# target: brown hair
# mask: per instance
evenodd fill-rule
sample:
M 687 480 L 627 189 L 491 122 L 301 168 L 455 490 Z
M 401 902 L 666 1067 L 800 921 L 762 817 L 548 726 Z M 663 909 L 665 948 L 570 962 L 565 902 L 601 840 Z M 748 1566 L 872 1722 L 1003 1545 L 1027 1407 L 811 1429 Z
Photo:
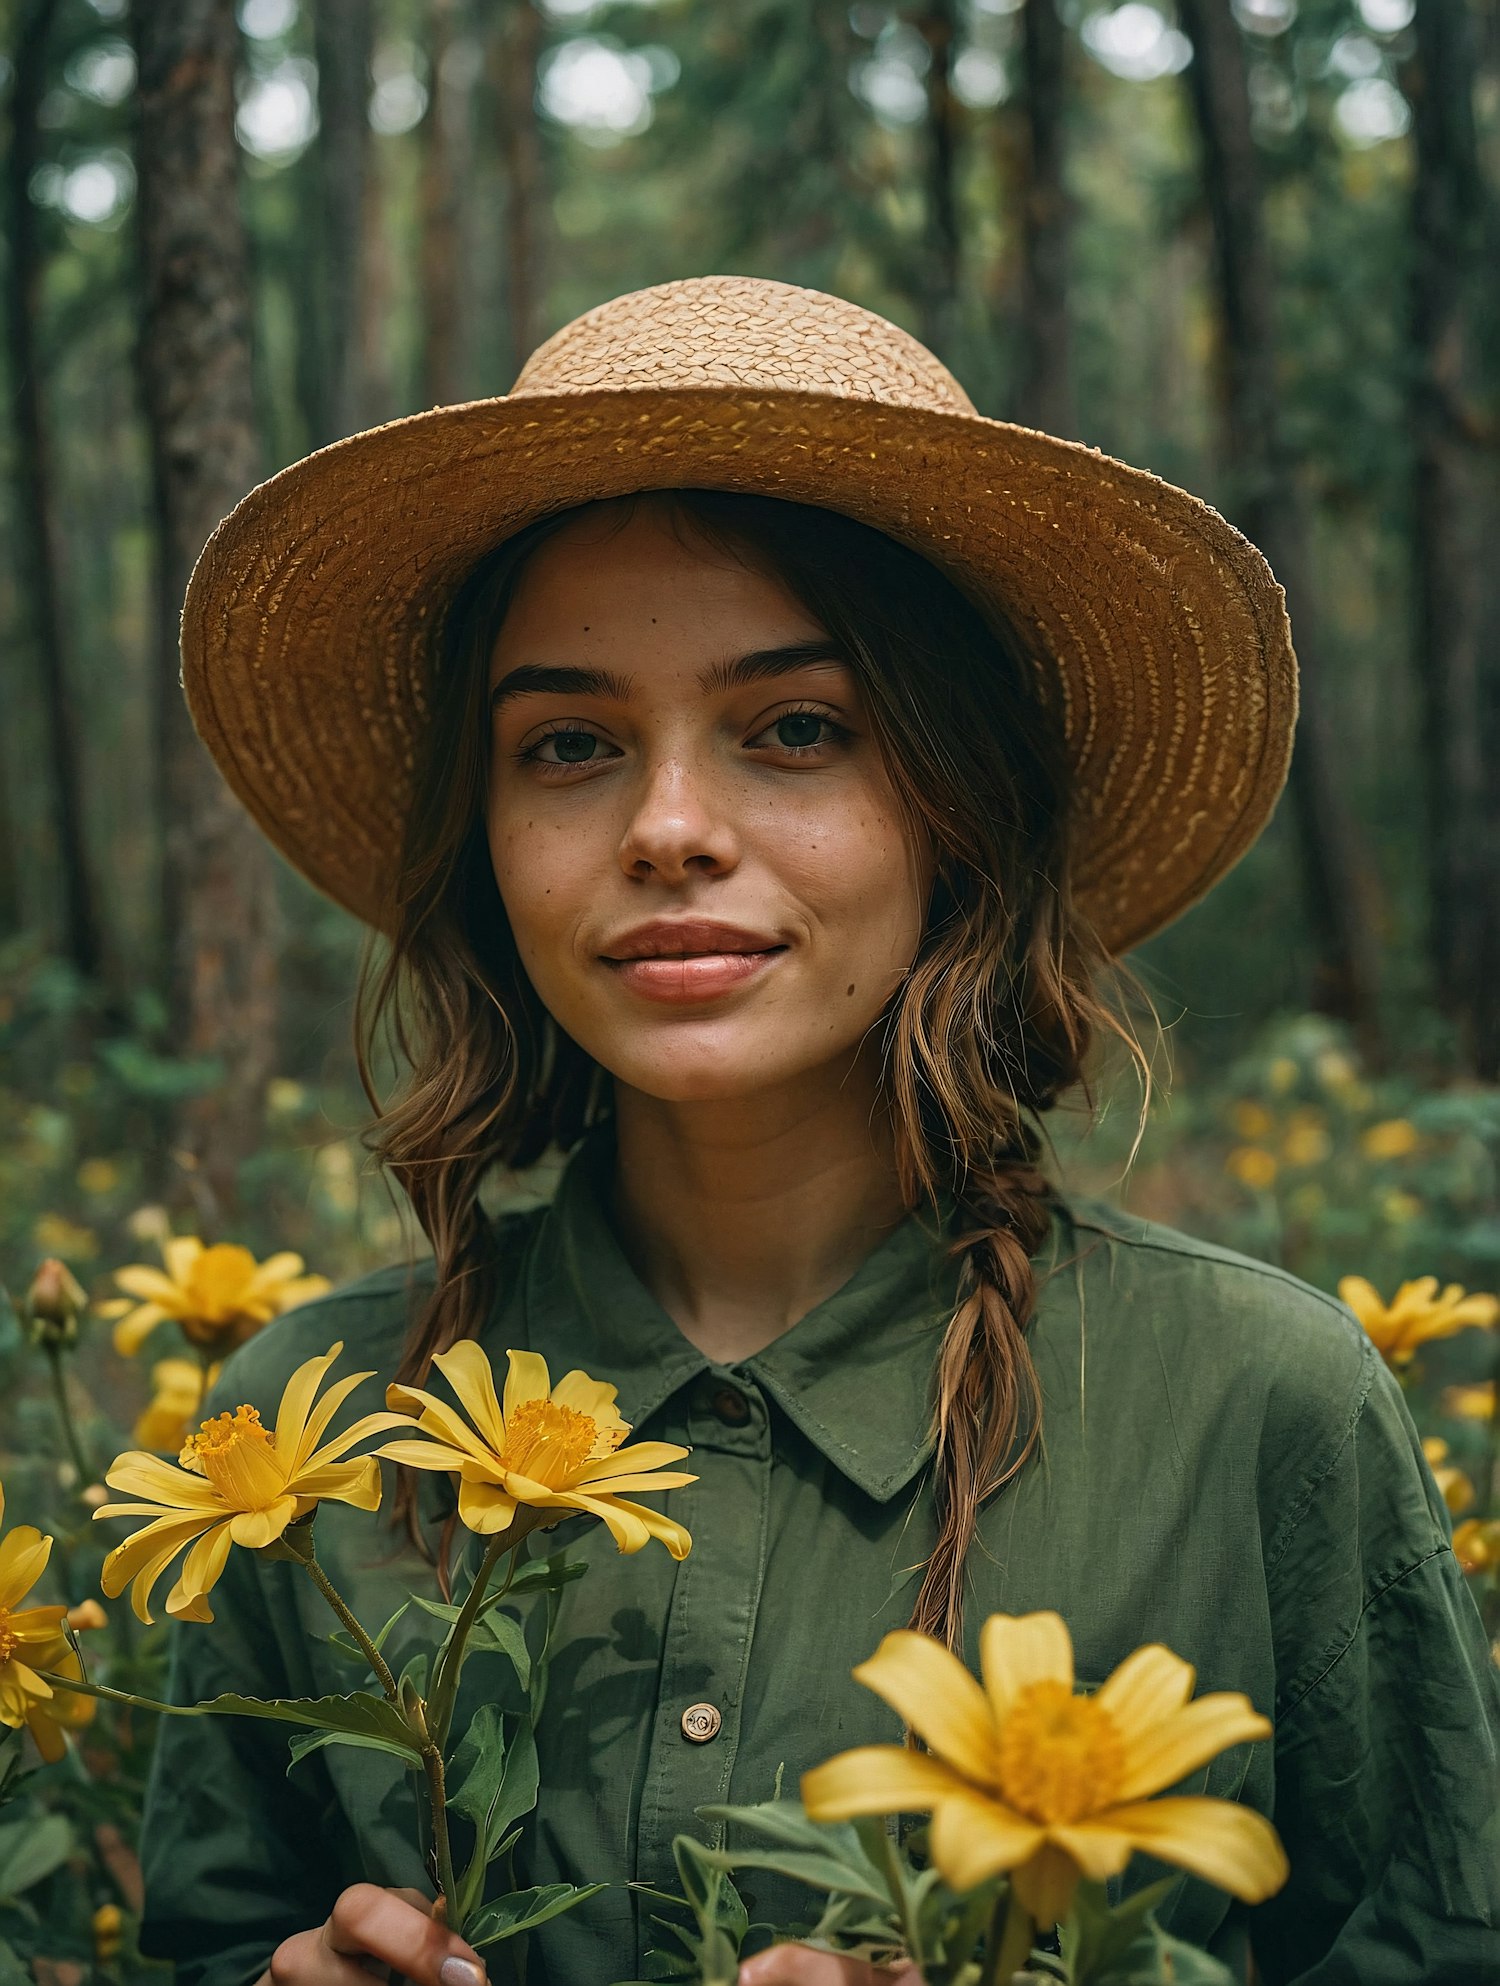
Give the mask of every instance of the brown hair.
M 392 944 L 378 973 L 367 954 L 355 1014 L 361 1074 L 377 1117 L 366 1140 L 405 1190 L 435 1252 L 437 1285 L 405 1344 L 399 1378 L 420 1380 L 435 1352 L 479 1331 L 495 1292 L 497 1232 L 478 1202 L 485 1174 L 574 1146 L 598 1104 L 597 1065 L 550 1020 L 521 967 L 495 883 L 485 831 L 488 659 L 527 558 L 570 519 L 600 508 L 627 516 L 644 500 L 705 541 L 772 572 L 835 639 L 859 679 L 872 730 L 914 826 L 930 838 L 938 873 L 920 952 L 884 1017 L 883 1070 L 904 1199 L 914 1209 L 950 1192 L 958 1204 L 959 1299 L 939 1352 L 934 1399 L 937 1538 L 914 1607 L 911 1624 L 954 1645 L 960 1636 L 965 1562 L 981 1503 L 1022 1468 L 1040 1435 L 1041 1398 L 1025 1335 L 1037 1297 L 1032 1259 L 1049 1228 L 1048 1185 L 1039 1165 L 1041 1114 L 1084 1078 L 1089 1043 L 1103 1031 L 1126 1043 L 1149 1091 L 1149 1068 L 1118 1003 L 1106 1003 L 1107 961 L 1072 905 L 1069 884 L 1070 783 L 1054 680 L 992 607 L 978 607 L 925 558 L 842 514 L 752 494 L 676 489 L 558 512 L 508 539 L 476 566 L 450 607 L 429 688 L 431 716 L 395 894 Z M 369 1073 L 381 1022 L 410 1076 L 397 1099 L 382 1104 Z M 416 1537 L 412 1485 L 399 1486 L 396 1507 Z

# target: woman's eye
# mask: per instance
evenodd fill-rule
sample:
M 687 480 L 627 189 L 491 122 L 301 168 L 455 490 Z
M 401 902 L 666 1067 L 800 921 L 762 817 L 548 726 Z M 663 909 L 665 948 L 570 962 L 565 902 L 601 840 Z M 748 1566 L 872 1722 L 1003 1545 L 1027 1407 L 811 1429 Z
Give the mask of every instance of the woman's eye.
M 827 717 L 813 711 L 793 711 L 783 715 L 750 741 L 753 746 L 770 746 L 793 752 L 809 752 L 828 745 L 847 735 L 842 728 Z
M 534 762 L 569 765 L 587 763 L 606 754 L 603 742 L 593 734 L 581 729 L 561 729 L 547 734 L 522 752 L 521 757 Z

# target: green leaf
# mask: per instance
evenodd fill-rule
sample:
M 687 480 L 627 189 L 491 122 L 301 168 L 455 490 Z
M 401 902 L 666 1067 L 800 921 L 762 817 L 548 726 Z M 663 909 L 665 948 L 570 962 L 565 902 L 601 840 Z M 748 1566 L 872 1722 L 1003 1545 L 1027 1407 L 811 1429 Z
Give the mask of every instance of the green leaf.
M 546 1559 L 526 1561 L 517 1567 L 505 1593 L 496 1595 L 496 1601 L 508 1599 L 520 1593 L 545 1590 L 555 1591 L 581 1577 L 588 1569 L 588 1561 L 568 1559 L 565 1551 L 560 1550 Z
M 1153 1917 L 1148 1917 L 1144 1929 L 1121 1958 L 1098 1973 L 1087 1975 L 1091 1986 L 1234 1986 L 1234 1975 L 1227 1967 L 1207 1953 L 1165 1932 Z
M 532 1666 L 522 1624 L 511 1614 L 490 1610 L 481 1616 L 470 1636 L 468 1651 L 470 1655 L 478 1653 L 500 1653 L 511 1662 L 523 1691 L 530 1689 Z
M 1070 1981 L 1091 1982 L 1104 1976 L 1112 1966 L 1122 1961 L 1142 1932 L 1149 1911 L 1163 1900 L 1179 1879 L 1173 1875 L 1143 1889 L 1111 1908 L 1104 1885 L 1084 1880 L 1078 1884 L 1067 1916 L 1059 1930 L 1059 1943 Z
M 872 1861 L 852 1823 L 824 1824 L 809 1819 L 798 1801 L 778 1801 L 749 1806 L 706 1806 L 695 1810 L 701 1818 L 757 1833 L 777 1846 L 769 1850 L 726 1848 L 717 1854 L 725 1868 L 765 1869 L 835 1894 L 859 1897 L 891 1910 L 899 1900 L 892 1895 L 888 1872 Z
M 332 1730 L 324 1730 L 295 1735 L 289 1739 L 290 1758 L 287 1770 L 311 1753 L 333 1744 L 372 1749 L 400 1757 L 409 1766 L 414 1768 L 420 1760 L 406 1747 L 383 1737 Z
M 584 1885 L 552 1884 L 514 1893 L 486 1905 L 465 1929 L 466 1941 L 476 1949 L 505 1940 L 555 1918 L 602 1891 L 607 1884 Z
M 40 1817 L 15 1820 L 0 1826 L 0 1900 L 11 1901 L 55 1871 L 69 1857 L 73 1847 L 73 1833 L 68 1821 L 61 1814 L 48 1814 Z
M 48 1673 L 47 1680 L 55 1685 L 88 1696 L 174 1716 L 235 1715 L 293 1724 L 307 1729 L 342 1732 L 369 1740 L 384 1739 L 390 1748 L 418 1763 L 422 1754 L 416 1736 L 403 1717 L 382 1698 L 365 1692 L 306 1699 L 259 1699 L 228 1693 L 190 1705 L 171 1705 L 128 1692 Z
M 445 1804 L 482 1828 L 502 1782 L 507 1751 L 502 1712 L 492 1704 L 482 1704 L 475 1713 L 448 1766 L 449 1789 Z

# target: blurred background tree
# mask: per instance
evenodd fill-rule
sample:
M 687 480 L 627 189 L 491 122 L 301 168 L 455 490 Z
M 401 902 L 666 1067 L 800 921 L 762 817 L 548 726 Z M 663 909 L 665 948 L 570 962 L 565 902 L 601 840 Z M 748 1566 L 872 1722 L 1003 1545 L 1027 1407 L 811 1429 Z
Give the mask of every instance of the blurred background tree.
M 1500 1078 L 1500 529 L 1500 15 L 1473 1 L 1243 0 L 783 0 L 155 0 L 0 0 L 5 153 L 6 399 L 0 593 L 6 720 L 0 738 L 0 996 L 9 1108 L 102 1112 L 95 1138 L 121 1144 L 121 1198 L 162 1202 L 206 1233 L 236 1219 L 295 1220 L 295 1192 L 274 1169 L 267 1098 L 307 1093 L 303 1145 L 349 1134 L 361 1118 L 346 1038 L 359 932 L 272 856 L 223 792 L 184 719 L 172 636 L 187 570 L 216 518 L 259 476 L 349 431 L 435 403 L 503 392 L 537 341 L 604 297 L 674 277 L 729 269 L 839 290 L 933 343 L 986 411 L 1095 444 L 1206 495 L 1262 545 L 1291 596 L 1305 707 L 1290 791 L 1273 827 L 1229 881 L 1134 961 L 1172 1023 L 1180 1085 L 1224 1064 L 1281 1017 L 1309 1011 L 1341 1024 L 1367 1065 L 1434 1087 Z

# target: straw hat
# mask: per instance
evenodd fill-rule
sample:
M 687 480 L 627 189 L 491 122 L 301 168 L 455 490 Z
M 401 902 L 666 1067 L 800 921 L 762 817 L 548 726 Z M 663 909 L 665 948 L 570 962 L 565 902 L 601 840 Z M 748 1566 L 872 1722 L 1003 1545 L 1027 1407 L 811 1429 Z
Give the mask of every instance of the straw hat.
M 837 297 L 773 281 L 714 275 L 622 295 L 574 320 L 536 349 L 509 395 L 418 413 L 324 447 L 256 487 L 216 529 L 191 576 L 182 622 L 183 682 L 195 724 L 228 782 L 273 843 L 320 889 L 370 923 L 384 923 L 425 710 L 424 659 L 457 584 L 480 555 L 536 518 L 596 498 L 667 485 L 751 491 L 847 513 L 922 553 L 976 600 L 997 602 L 1060 675 L 1081 812 L 1076 874 L 1082 907 L 1113 952 L 1142 940 L 1199 898 L 1245 851 L 1267 821 L 1286 776 L 1296 709 L 1296 669 L 1282 593 L 1260 553 L 1203 501 L 1097 451 L 978 415 L 958 382 L 921 343 L 883 318 Z

